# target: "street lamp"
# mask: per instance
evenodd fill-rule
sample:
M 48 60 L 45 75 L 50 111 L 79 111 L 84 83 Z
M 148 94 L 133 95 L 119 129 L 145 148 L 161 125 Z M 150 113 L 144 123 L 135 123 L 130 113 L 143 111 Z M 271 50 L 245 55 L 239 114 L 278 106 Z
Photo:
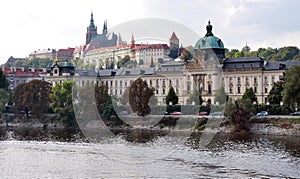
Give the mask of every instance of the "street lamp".
M 253 105 L 254 104 L 256 109 L 256 113 L 258 113 L 258 105 L 257 101 L 253 101 Z

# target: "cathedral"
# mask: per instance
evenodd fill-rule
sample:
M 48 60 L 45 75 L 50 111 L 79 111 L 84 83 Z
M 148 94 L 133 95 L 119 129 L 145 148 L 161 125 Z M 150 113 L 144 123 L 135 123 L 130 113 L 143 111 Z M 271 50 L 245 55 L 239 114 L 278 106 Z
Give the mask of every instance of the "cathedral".
M 118 36 L 112 32 L 113 33 L 108 33 L 107 26 L 107 21 L 104 21 L 102 33 L 100 34 L 98 34 L 97 30 L 97 26 L 95 26 L 93 17 L 93 13 L 91 13 L 91 17 L 89 26 L 87 27 L 86 38 L 86 46 L 87 44 L 86 50 L 90 50 L 105 47 L 116 46 L 117 44 Z

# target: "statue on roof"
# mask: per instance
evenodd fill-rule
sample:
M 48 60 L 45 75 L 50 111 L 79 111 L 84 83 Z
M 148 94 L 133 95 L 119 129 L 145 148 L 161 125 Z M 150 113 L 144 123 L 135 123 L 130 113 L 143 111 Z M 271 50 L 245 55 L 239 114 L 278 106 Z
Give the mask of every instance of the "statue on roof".
M 207 32 L 205 36 L 213 36 L 212 29 L 212 24 L 211 26 L 210 21 L 209 19 L 208 24 L 206 27 Z

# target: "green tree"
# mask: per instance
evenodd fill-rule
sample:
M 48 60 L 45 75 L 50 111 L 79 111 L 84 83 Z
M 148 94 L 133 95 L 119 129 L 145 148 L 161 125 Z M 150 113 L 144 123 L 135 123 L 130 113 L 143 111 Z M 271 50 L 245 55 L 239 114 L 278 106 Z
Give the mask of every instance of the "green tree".
M 20 111 L 24 110 L 28 116 L 27 112 L 30 111 L 34 117 L 40 118 L 43 113 L 47 112 L 49 105 L 49 95 L 51 91 L 51 84 L 47 82 L 39 80 L 33 80 L 31 81 L 17 86 L 14 91 L 12 97 L 12 99 L 15 105 L 14 104 L 14 108 L 18 111 Z
M 227 93 L 226 95 L 224 87 L 220 87 L 222 88 L 219 88 L 215 96 L 215 100 L 219 102 L 219 104 L 225 104 L 225 103 L 227 99 Z
M 1 68 L 0 71 L 0 89 L 8 89 L 9 84 L 7 79 L 6 78 L 5 74 L 3 72 Z
M 172 105 L 176 105 L 178 102 L 178 96 L 175 92 L 174 88 L 171 86 L 169 89 L 168 93 L 166 97 L 166 104 L 169 105 L 170 103 L 171 101 L 172 103 Z
M 113 113 L 114 115 L 114 110 L 112 102 L 111 96 L 109 96 L 108 91 L 108 86 L 102 84 L 98 86 L 96 84 L 95 89 L 95 94 L 96 104 L 98 111 L 103 118 L 104 116 L 107 120 Z
M 192 54 L 189 50 L 185 49 L 184 49 L 181 54 L 180 57 L 180 59 L 185 60 L 183 61 L 187 62 L 193 59 L 193 55 Z
M 300 105 L 300 85 L 299 81 L 300 77 L 300 65 L 296 65 L 287 70 L 284 75 L 283 80 L 284 80 L 283 85 L 283 90 L 282 92 L 284 104 L 285 104 L 294 109 L 296 108 L 296 105 L 299 109 Z
M 126 56 L 117 62 L 117 66 L 118 68 L 125 67 L 128 65 L 126 64 L 130 61 L 130 57 L 131 56 L 127 55 Z
M 2 114 L 6 112 L 6 104 L 9 102 L 10 98 L 10 92 L 8 90 L 1 88 L 0 89 L 0 118 Z
M 148 104 L 150 99 L 154 94 L 154 88 L 148 86 L 147 82 L 142 80 L 143 79 L 139 78 L 138 79 L 134 81 L 129 90 L 129 103 L 132 110 L 138 114 L 136 115 L 143 116 L 144 116 L 150 113 L 151 111 L 149 104 Z
M 245 92 L 242 97 L 243 100 L 250 99 L 251 99 L 252 102 L 257 101 L 257 98 L 254 91 L 252 87 L 248 88 Z
M 202 105 L 203 101 L 201 93 L 200 93 L 195 87 L 193 91 L 189 96 L 189 97 L 187 101 L 189 104 L 192 104 L 192 102 L 195 102 L 196 105 Z
M 158 58 L 158 62 L 159 64 L 163 64 L 164 60 L 162 58 Z
M 68 127 L 77 126 L 77 122 L 76 121 L 74 112 L 73 108 L 72 93 L 74 84 L 75 86 L 75 81 L 64 81 L 61 85 L 57 83 L 53 88 L 50 97 L 51 102 L 50 105 L 55 113 L 57 113 L 60 121 L 61 122 L 66 126 Z
M 280 104 L 281 101 L 282 103 L 282 97 L 283 85 L 283 81 L 279 81 L 274 83 L 273 82 L 272 87 L 270 91 L 268 96 L 268 100 L 270 103 L 271 104 Z

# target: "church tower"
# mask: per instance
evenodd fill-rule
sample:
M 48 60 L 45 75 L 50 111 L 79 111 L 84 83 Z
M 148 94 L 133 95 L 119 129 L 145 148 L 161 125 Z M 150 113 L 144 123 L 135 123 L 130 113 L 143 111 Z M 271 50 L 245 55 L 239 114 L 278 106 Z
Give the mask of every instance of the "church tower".
M 91 13 L 91 17 L 89 26 L 87 27 L 86 40 L 86 44 L 89 44 L 93 38 L 97 35 L 97 28 L 94 24 L 93 13 Z
M 170 52 L 169 56 L 174 59 L 178 57 L 179 55 L 179 40 L 176 35 L 175 32 L 173 32 L 169 40 L 169 44 Z
M 179 40 L 176 35 L 175 32 L 173 32 L 169 40 L 169 47 L 170 49 L 174 49 L 174 50 L 179 48 Z

